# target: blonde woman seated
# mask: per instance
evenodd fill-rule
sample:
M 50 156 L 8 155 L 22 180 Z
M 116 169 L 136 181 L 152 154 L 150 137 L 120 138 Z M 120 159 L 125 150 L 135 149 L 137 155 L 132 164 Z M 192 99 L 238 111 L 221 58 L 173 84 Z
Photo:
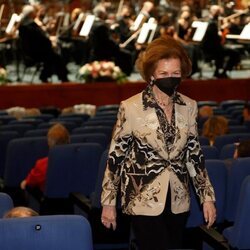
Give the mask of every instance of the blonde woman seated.
M 26 217 L 39 216 L 39 214 L 35 211 L 32 209 L 28 207 L 18 206 L 19 207 L 15 207 L 11 209 L 5 213 L 4 218 L 18 218 L 22 217 L 22 218 Z
M 225 117 L 221 116 L 213 116 L 209 118 L 208 119 L 205 123 L 204 122 L 202 133 L 202 135 L 208 138 L 211 146 L 213 145 L 216 137 L 222 135 L 227 134 L 229 129 L 228 126 L 228 121 Z
M 27 185 L 31 187 L 36 187 L 40 189 L 43 193 L 44 190 L 46 178 L 47 169 L 48 165 L 48 157 L 44 157 L 44 158 L 37 160 L 34 167 L 32 168 L 30 172 L 25 179 L 21 182 L 20 186 L 23 190 L 25 189 Z M 48 132 L 47 136 L 49 148 L 51 148 L 57 145 L 66 144 L 70 143 L 70 138 L 68 130 L 61 124 L 58 123 L 51 127 Z

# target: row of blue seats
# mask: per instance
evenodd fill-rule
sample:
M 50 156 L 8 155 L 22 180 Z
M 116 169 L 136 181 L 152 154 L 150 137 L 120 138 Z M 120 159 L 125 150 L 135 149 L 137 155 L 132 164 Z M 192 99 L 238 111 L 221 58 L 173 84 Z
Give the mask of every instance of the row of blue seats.
M 52 148 L 49 152 L 49 162 L 46 183 L 43 198 L 38 200 L 38 210 L 42 214 L 74 213 L 73 207 L 67 201 L 69 197 L 72 193 L 79 193 L 83 195 L 87 201 L 87 207 L 91 206 L 91 211 L 100 208 L 100 202 L 101 184 L 103 177 L 104 170 L 106 166 L 107 154 L 108 150 L 103 151 L 103 149 L 99 144 L 93 143 L 75 143 L 77 144 L 62 145 Z M 6 190 L 18 189 L 20 182 L 26 175 L 30 169 L 28 169 L 27 165 L 30 160 L 21 153 L 20 152 L 12 162 L 13 164 L 11 169 L 6 169 L 4 181 Z M 100 215 L 98 215 L 98 220 L 92 219 L 95 224 L 99 223 L 94 232 L 95 237 L 103 234 L 95 233 L 101 229 Z M 128 238 L 128 233 L 124 234 L 124 228 L 122 225 L 119 230 L 114 233 L 116 234 Z M 33 207 L 34 203 L 29 204 L 29 206 L 37 210 L 37 204 Z M 91 212 L 90 217 L 95 213 Z M 86 214 L 87 210 L 83 213 Z M 123 233 L 119 232 L 120 229 Z
M 91 227 L 87 219 L 82 216 L 76 215 L 53 215 L 49 216 L 38 216 L 22 218 L 0 219 L 0 233 L 1 231 L 0 243 L 1 249 L 10 250 L 14 249 L 25 250 L 34 250 L 32 249 L 41 250 L 56 250 L 54 249 L 67 250 L 71 249 L 78 250 L 92 250 L 94 249 L 92 237 Z
M 245 178 L 250 175 L 250 158 L 236 160 L 229 174 L 228 173 L 224 164 L 223 161 L 215 160 L 207 160 L 205 164 L 212 183 L 215 189 L 216 197 L 217 216 L 216 223 L 223 223 L 225 220 L 234 222 L 234 227 L 227 229 L 230 235 L 230 231 L 235 230 L 234 228 L 240 225 L 240 219 L 242 219 L 242 214 L 237 211 L 239 206 L 243 199 L 240 191 Z M 57 171 L 54 169 L 51 176 L 54 175 L 52 192 L 51 194 L 45 193 L 46 197 L 57 198 L 68 197 L 71 192 L 78 192 L 85 194 L 91 191 L 77 189 L 76 185 L 72 188 L 73 182 L 70 187 L 68 186 L 69 180 L 66 184 L 66 187 L 64 187 L 65 178 L 69 172 L 64 169 L 74 168 L 76 161 L 76 159 L 71 166 L 68 166 L 67 161 L 64 164 L 66 156 L 60 159 L 60 155 L 65 155 L 66 151 L 62 152 L 64 145 L 61 149 L 55 150 L 50 157 L 55 157 L 49 168 L 52 168 L 58 166 L 57 170 L 64 172 L 58 175 Z M 196 227 L 204 224 L 203 214 L 199 203 L 198 203 L 193 190 L 191 188 L 191 207 L 190 218 L 189 216 L 187 227 Z M 106 151 L 102 162 L 102 166 L 99 165 L 97 177 L 93 190 L 95 195 L 92 196 L 91 205 L 92 207 L 100 208 L 100 202 L 101 182 L 103 175 L 107 153 Z M 79 172 L 76 171 L 75 179 L 74 176 L 66 177 L 79 184 L 78 179 Z M 81 188 L 85 185 L 86 177 L 81 176 Z M 78 151 L 70 150 L 71 154 L 74 153 L 74 159 Z M 250 220 L 245 219 L 245 223 Z M 245 213 L 248 209 L 244 208 Z M 231 233 L 231 236 L 236 236 Z M 49 189 L 48 185 L 47 189 Z
M 29 168 L 34 166 L 35 160 L 42 157 L 46 156 L 48 153 L 48 145 L 46 136 L 38 137 L 16 138 L 16 132 L 10 132 L 0 136 L 0 177 L 3 177 L 6 168 L 9 168 L 9 165 L 16 164 L 20 164 L 20 167 L 25 164 Z M 107 148 L 110 142 L 109 138 L 106 134 L 102 133 L 87 133 L 83 134 L 74 134 L 70 136 L 71 143 L 80 143 L 87 142 L 96 143 L 100 144 L 103 149 Z M 23 156 L 25 160 L 21 160 Z
M 229 159 L 233 159 L 236 147 L 237 146 L 233 143 L 231 144 L 227 144 L 223 146 L 220 152 L 219 151 L 216 146 L 211 146 L 205 145 L 207 146 L 201 146 L 203 154 L 204 154 L 205 159 L 219 159 L 224 160 Z
M 250 249 L 250 240 L 249 236 L 250 224 L 250 220 L 248 214 L 250 207 L 250 198 L 249 194 L 250 190 L 250 158 L 240 158 L 234 161 L 229 172 L 227 169 L 224 162 L 220 160 L 206 160 L 205 164 L 212 184 L 215 190 L 217 215 L 214 227 L 215 229 L 219 228 L 223 228 L 223 233 L 228 240 L 232 247 L 240 247 L 238 249 Z M 192 228 L 197 227 L 206 228 L 202 225 L 206 224 L 203 217 L 203 212 L 201 207 L 196 198 L 195 191 L 191 187 L 191 208 L 187 226 Z M 226 243 L 225 238 L 219 243 Z M 213 232 L 211 238 L 216 238 Z M 206 234 L 211 232 L 205 229 Z M 225 249 L 216 247 L 215 249 Z M 207 248 L 211 250 L 215 248 Z M 217 231 L 217 234 L 222 232 Z
M 55 179 L 48 184 L 48 189 L 45 189 L 45 193 L 49 197 L 57 197 L 64 198 L 72 191 L 82 191 L 83 194 L 90 195 L 94 190 L 95 181 L 92 181 L 97 177 L 98 163 L 104 150 L 99 144 L 93 143 L 75 143 L 77 144 L 63 145 L 53 148 L 49 152 L 49 165 L 54 164 L 58 166 L 49 168 L 48 174 L 52 171 Z M 9 187 L 19 187 L 20 182 L 25 178 L 27 174 L 33 166 L 36 160 L 47 155 L 49 150 L 46 147 L 45 141 L 41 141 L 38 145 L 36 140 L 34 143 L 15 151 L 15 155 L 13 149 L 8 156 L 4 176 L 5 185 Z M 250 175 L 250 162 L 249 158 L 243 158 L 233 161 L 229 174 L 228 181 L 235 181 L 241 171 L 249 171 Z M 206 160 L 206 165 L 209 171 L 217 171 L 221 168 L 225 176 L 224 179 L 219 178 L 220 174 L 219 172 L 214 177 L 218 182 L 220 192 L 223 190 L 222 185 L 226 179 L 227 169 L 223 160 Z M 231 209 L 238 202 L 233 202 L 227 209 Z M 227 190 L 235 191 L 235 188 L 230 188 Z M 227 198 L 233 198 L 232 193 Z M 82 187 L 77 190 L 77 186 Z M 219 199 L 217 200 L 220 202 L 223 200 Z M 33 153 L 30 155 L 31 149 Z M 208 165 L 212 162 L 212 166 Z M 68 183 L 64 181 L 68 179 Z M 55 193 L 57 189 L 59 193 Z M 47 191 L 52 193 L 46 193 Z M 93 174 L 91 178 L 91 173 Z
M 243 106 L 248 102 L 249 104 L 250 100 L 246 101 L 247 100 L 234 99 L 230 99 L 232 100 L 226 100 L 219 102 L 210 100 L 204 101 L 197 101 L 198 107 L 205 106 L 209 106 L 222 109 L 222 110 L 226 110 L 231 107 L 236 106 Z
M 5 125 L 23 124 L 27 124 L 31 125 L 35 128 L 36 127 L 41 127 L 43 123 L 47 123 L 60 122 L 58 121 L 65 122 L 70 122 L 75 124 L 75 126 L 80 126 L 85 123 L 88 122 L 92 122 L 100 120 L 115 120 L 117 115 L 116 111 L 115 113 L 111 112 L 113 113 L 102 113 L 102 114 L 91 117 L 89 115 L 79 114 L 66 115 L 60 116 L 56 118 L 52 117 L 48 119 L 47 114 L 45 120 L 43 116 L 43 115 L 36 116 L 30 117 L 25 117 L 21 119 L 17 119 L 11 116 L 0 116 L 0 124 L 2 123 L 1 128 Z
M 238 133 L 234 134 L 227 134 L 219 136 L 218 135 L 215 139 L 214 145 L 218 150 L 220 155 L 220 153 L 223 147 L 224 146 L 228 144 L 237 143 L 243 140 L 247 140 L 250 139 L 250 133 Z M 203 136 L 199 136 L 199 140 L 202 147 L 203 146 L 210 145 L 208 138 L 207 138 Z

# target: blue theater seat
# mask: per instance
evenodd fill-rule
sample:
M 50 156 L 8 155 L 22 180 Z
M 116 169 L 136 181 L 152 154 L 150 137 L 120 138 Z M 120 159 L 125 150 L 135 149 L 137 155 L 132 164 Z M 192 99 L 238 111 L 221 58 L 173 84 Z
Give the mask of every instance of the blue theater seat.
M 22 218 L 0 219 L 0 245 L 2 250 L 12 250 L 16 249 L 21 250 L 46 250 L 93 250 L 92 235 L 91 228 L 88 221 L 83 216 L 73 215 L 53 215 L 49 216 L 37 216 Z
M 205 159 L 218 159 L 219 157 L 219 153 L 218 149 L 214 146 L 207 146 L 203 145 L 205 146 L 201 146 L 202 151 L 204 155 Z
M 246 176 L 250 175 L 250 157 L 246 157 L 248 158 L 239 158 L 233 162 L 232 166 L 230 170 L 228 178 L 227 195 L 227 200 L 226 204 L 225 217 L 227 221 L 234 222 L 235 220 L 236 212 L 239 200 L 240 190 L 243 181 Z
M 0 192 L 0 218 L 2 218 L 6 212 L 13 208 L 14 206 L 12 198 L 7 194 L 2 192 Z
M 224 220 L 224 212 L 226 201 L 226 190 L 227 172 L 226 167 L 223 161 L 219 160 L 206 160 L 205 163 L 208 173 L 210 179 L 215 191 L 216 201 L 217 214 L 216 223 L 222 223 Z M 190 215 L 188 219 L 187 226 L 188 228 L 192 227 L 196 227 L 205 224 L 204 220 L 202 208 L 200 205 L 195 193 L 193 189 L 191 189 L 191 202 Z
M 235 218 L 235 222 L 233 226 L 228 228 L 223 231 L 223 234 L 228 241 L 229 244 L 232 248 L 237 249 L 250 249 L 250 233 L 249 235 L 250 229 L 250 218 L 249 214 L 250 208 L 250 175 L 248 175 L 244 180 L 242 183 L 239 196 Z
M 98 143 L 74 143 L 76 144 L 59 145 L 50 149 L 49 156 L 47 176 L 45 187 L 44 197 L 41 201 L 41 214 L 67 213 L 72 212 L 70 203 L 68 198 L 69 198 L 70 193 L 75 192 L 81 193 L 88 197 L 91 195 L 94 190 L 97 177 L 99 160 L 104 149 Z

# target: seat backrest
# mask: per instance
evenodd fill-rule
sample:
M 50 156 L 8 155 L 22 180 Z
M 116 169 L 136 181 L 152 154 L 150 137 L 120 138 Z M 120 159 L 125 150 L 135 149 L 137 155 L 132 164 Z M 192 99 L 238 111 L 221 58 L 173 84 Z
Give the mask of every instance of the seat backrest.
M 111 111 L 115 111 L 117 112 L 119 108 L 119 105 L 117 104 L 113 104 L 109 105 L 102 105 L 98 107 L 97 108 L 97 112 L 102 112 Z
M 204 155 L 205 159 L 217 159 L 219 158 L 219 154 L 218 149 L 214 146 L 207 146 L 203 145 L 205 146 L 201 146 L 202 151 Z
M 29 130 L 25 132 L 24 137 L 34 137 L 47 136 L 48 132 L 48 129 L 36 129 L 32 130 Z
M 224 102 L 223 100 L 220 104 L 220 107 L 225 110 L 229 108 L 230 107 L 240 105 L 244 105 L 245 103 L 245 101 L 243 100 L 225 100 Z
M 90 133 L 88 134 L 93 133 L 103 133 L 107 136 L 110 141 L 113 130 L 113 126 L 82 126 L 84 127 L 80 127 L 73 129 L 72 133 L 75 134 L 85 134 Z
M 102 183 L 103 179 L 105 170 L 106 168 L 108 156 L 108 149 L 106 149 L 102 154 L 99 164 L 98 173 L 95 188 L 93 195 L 91 197 L 91 204 L 93 208 L 101 208 L 101 201 Z
M 250 239 L 249 235 L 250 229 L 250 218 L 249 214 L 250 208 L 250 175 L 248 175 L 244 180 L 241 186 L 238 205 L 237 204 L 237 209 L 235 218 L 235 222 L 233 226 L 234 227 L 227 228 L 223 233 L 224 235 L 227 239 L 231 247 L 235 248 L 236 249 L 250 249 Z
M 0 127 L 0 131 L 14 131 L 18 132 L 20 136 L 23 136 L 25 132 L 29 130 L 34 129 L 34 126 L 30 124 L 6 124 L 8 125 L 4 125 Z
M 229 134 L 218 136 L 215 139 L 214 146 L 216 146 L 219 151 L 219 153 L 224 145 L 238 142 L 242 139 L 250 139 L 250 133 L 238 133 L 236 134 Z
M 218 106 L 218 102 L 209 100 L 207 101 L 198 101 L 197 103 L 198 107 L 207 106 L 211 106 L 213 107 L 216 106 L 214 107 Z
M 5 186 L 12 187 L 19 187 L 21 181 L 26 177 L 28 173 L 35 164 L 37 160 L 44 157 L 48 155 L 48 151 L 49 151 L 48 147 L 47 138 L 45 137 L 32 137 L 28 138 L 22 138 L 11 140 L 8 145 L 6 158 L 5 171 L 4 176 Z
M 17 124 L 28 124 L 33 126 L 34 127 L 35 127 L 39 124 L 43 122 L 43 120 L 41 119 L 25 118 L 27 119 L 16 120 L 10 121 L 9 124 L 14 124 L 12 125 Z
M 199 141 L 202 147 L 203 145 L 206 146 L 204 145 L 209 145 L 209 139 L 207 137 L 203 136 L 199 136 Z
M 118 112 L 118 110 L 108 110 L 106 111 L 97 111 L 95 115 L 95 117 L 98 116 L 106 117 L 107 116 L 111 116 L 116 117 Z
M 114 121 L 114 123 L 117 119 L 117 116 L 115 115 L 116 116 L 112 115 L 108 115 L 104 116 L 95 116 L 91 117 L 88 121 L 96 121 L 101 120 L 110 121 Z
M 247 133 L 248 131 L 247 127 L 243 125 L 231 125 L 233 126 L 229 126 L 229 132 L 230 134 L 241 133 Z
M 27 116 L 22 119 L 37 119 L 41 120 L 40 119 L 44 121 L 45 122 L 47 122 L 55 117 L 54 115 L 50 114 L 39 114 L 41 115 Z
M 227 176 L 227 172 L 226 167 L 224 162 L 220 160 L 206 160 L 205 163 L 206 169 L 207 169 L 210 180 L 214 188 L 216 198 L 216 202 L 217 214 L 216 222 L 219 223 L 224 221 L 224 213 L 226 201 L 226 190 Z M 188 219 L 187 226 L 188 227 L 195 227 L 201 225 L 205 223 L 204 220 L 202 209 L 193 188 L 191 188 L 191 200 L 190 215 Z
M 105 134 L 101 133 L 94 133 L 90 134 L 75 134 L 70 136 L 70 139 L 71 143 L 86 143 L 84 142 L 99 143 L 105 150 L 107 147 L 109 142 L 107 136 Z
M 87 121 L 82 125 L 87 126 L 94 126 L 92 125 L 99 126 L 114 126 L 115 124 L 115 120 L 110 120 L 101 119 L 97 120 L 89 120 Z
M 1 115 L 0 118 L 0 123 L 5 125 L 9 123 L 10 121 L 15 120 L 17 119 L 13 116 L 9 115 Z
M 0 243 L 1 249 L 8 250 L 18 249 L 21 250 L 53 250 L 57 249 L 64 250 L 93 250 L 92 235 L 90 224 L 84 216 L 74 215 L 53 215 L 49 216 L 37 216 L 22 218 L 0 219 Z
M 11 197 L 7 194 L 2 192 L 0 192 L 0 218 L 3 218 L 4 214 L 8 211 L 14 207 L 13 201 Z
M 61 120 L 60 121 L 58 120 L 56 121 L 45 122 L 38 125 L 37 128 L 42 129 L 48 129 L 54 125 L 54 124 L 59 123 L 60 123 L 66 127 L 69 131 L 69 132 L 75 128 L 76 126 L 77 125 L 73 122 Z
M 243 125 L 247 127 L 248 132 L 250 132 L 250 120 L 246 121 L 245 120 L 243 124 L 245 124 Z
M 220 152 L 220 157 L 218 157 L 222 160 L 228 159 L 232 159 L 233 158 L 236 147 L 234 143 L 230 143 L 232 144 L 227 144 L 223 146 Z
M 0 132 L 0 177 L 3 177 L 4 173 L 6 157 L 8 143 L 12 140 L 18 138 L 19 136 L 18 132 L 14 131 L 3 131 L 5 132 Z
M 240 121 L 237 119 L 229 119 L 228 121 L 228 125 L 231 126 L 236 126 L 240 125 Z
M 58 118 L 63 117 L 70 117 L 81 118 L 82 122 L 83 122 L 87 121 L 90 117 L 90 115 L 85 113 L 71 113 L 69 114 L 62 114 L 58 116 Z
M 75 144 L 59 145 L 51 149 L 49 153 L 49 158 L 47 176 L 44 195 L 49 198 L 68 198 L 68 195 L 72 192 L 79 192 L 87 196 L 89 196 L 94 190 L 95 185 L 98 171 L 99 160 L 103 151 L 103 149 L 99 144 L 95 143 L 77 143 Z
M 239 200 L 240 190 L 242 183 L 246 176 L 250 175 L 250 157 L 245 157 L 247 158 L 239 158 L 234 161 L 231 167 L 228 178 L 227 193 L 227 198 L 225 214 L 227 220 L 230 221 L 234 222 L 237 208 Z
M 77 117 L 63 116 L 59 116 L 59 117 L 52 119 L 51 122 L 70 122 L 75 124 L 75 127 L 81 126 L 83 122 L 83 119 L 81 117 Z

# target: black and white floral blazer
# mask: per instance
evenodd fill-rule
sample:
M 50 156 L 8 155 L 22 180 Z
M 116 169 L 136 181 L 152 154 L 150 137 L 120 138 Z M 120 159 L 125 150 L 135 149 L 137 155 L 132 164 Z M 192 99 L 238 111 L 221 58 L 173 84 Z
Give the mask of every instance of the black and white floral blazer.
M 150 84 L 144 91 L 126 100 L 121 102 L 118 117 L 110 147 L 108 160 L 103 182 L 103 188 L 101 200 L 102 205 L 116 205 L 117 195 L 120 191 L 123 212 L 128 214 L 137 215 L 158 215 L 164 210 L 169 185 L 171 190 L 171 208 L 173 213 L 181 213 L 189 210 L 190 204 L 189 182 L 191 178 L 201 203 L 205 201 L 215 201 L 215 195 L 204 165 L 204 159 L 198 139 L 196 119 L 197 113 L 197 105 L 195 101 L 177 92 L 173 97 L 174 105 L 172 119 L 171 123 L 168 122 L 163 111 L 158 105 L 155 100 Z

